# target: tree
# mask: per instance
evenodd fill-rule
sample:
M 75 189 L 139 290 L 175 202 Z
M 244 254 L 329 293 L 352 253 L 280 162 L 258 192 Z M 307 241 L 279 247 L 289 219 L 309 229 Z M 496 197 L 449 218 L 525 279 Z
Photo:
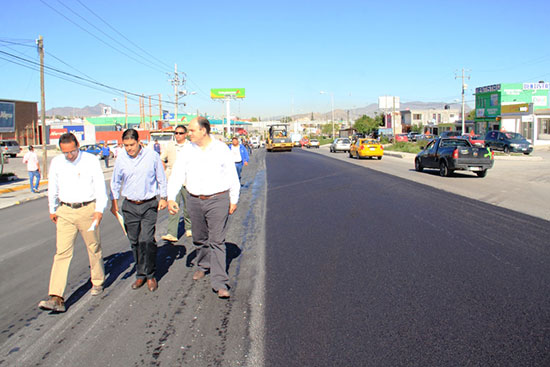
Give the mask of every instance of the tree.
M 251 122 L 256 122 L 259 120 L 255 117 L 252 117 L 251 120 Z
M 354 124 L 354 128 L 360 133 L 366 134 L 374 131 L 378 129 L 380 125 L 381 117 L 382 116 L 377 116 L 374 118 L 371 117 L 366 115 L 364 115 L 360 117 L 360 118 L 356 120 Z
M 423 132 L 423 128 L 421 124 L 415 124 L 411 126 L 411 131 L 414 132 L 421 133 Z
M 474 120 L 476 116 L 476 111 L 477 110 L 473 109 L 468 113 L 467 118 L 467 120 Z

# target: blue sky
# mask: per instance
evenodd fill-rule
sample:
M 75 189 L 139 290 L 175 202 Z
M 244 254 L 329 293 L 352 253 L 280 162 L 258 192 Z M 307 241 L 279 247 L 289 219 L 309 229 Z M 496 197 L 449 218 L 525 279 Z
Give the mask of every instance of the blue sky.
M 397 95 L 402 101 L 453 102 L 461 96 L 461 81 L 455 78 L 461 68 L 469 69 L 467 100 L 472 101 L 475 87 L 500 83 L 548 81 L 550 77 L 549 29 L 544 17 L 550 12 L 550 1 L 466 1 L 456 2 L 428 1 L 276 1 L 214 1 L 44 0 L 5 0 L 0 13 L 0 51 L 38 62 L 38 55 L 33 41 L 40 35 L 44 37 L 46 65 L 123 90 L 145 95 L 162 94 L 165 100 L 174 101 L 173 88 L 166 73 L 173 72 L 175 62 L 188 78 L 186 89 L 197 94 L 185 97 L 186 107 L 180 106 L 180 112 L 200 111 L 216 115 L 224 115 L 223 103 L 210 101 L 210 88 L 246 88 L 246 100 L 232 103 L 232 113 L 244 118 L 330 111 L 330 95 L 320 95 L 321 90 L 333 93 L 335 109 L 359 108 L 376 102 L 379 95 Z M 46 107 L 82 107 L 102 102 L 124 110 L 124 96 L 114 91 L 87 87 L 46 74 Z M 35 71 L 12 63 L 13 57 L 0 52 L 0 98 L 39 101 L 39 74 Z M 129 112 L 139 112 L 138 101 L 134 98 L 129 100 Z M 83 19 L 101 29 L 103 34 Z

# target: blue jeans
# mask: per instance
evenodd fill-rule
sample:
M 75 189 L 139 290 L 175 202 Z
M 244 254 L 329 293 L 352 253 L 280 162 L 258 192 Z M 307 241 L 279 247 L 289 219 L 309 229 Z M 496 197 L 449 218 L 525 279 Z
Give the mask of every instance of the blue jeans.
M 40 177 L 40 173 L 37 169 L 37 171 L 28 171 L 30 181 L 30 185 L 31 191 L 39 190 L 38 189 L 40 180 L 41 176 Z M 34 185 L 33 183 L 36 178 L 36 184 Z
M 243 166 L 243 162 L 241 161 L 242 162 L 235 163 L 236 169 L 238 174 L 239 182 L 241 179 L 241 175 Z

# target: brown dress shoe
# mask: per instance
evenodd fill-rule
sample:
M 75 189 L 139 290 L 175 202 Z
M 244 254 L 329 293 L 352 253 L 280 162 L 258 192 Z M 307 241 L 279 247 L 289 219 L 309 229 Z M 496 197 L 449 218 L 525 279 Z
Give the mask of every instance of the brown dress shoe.
M 193 280 L 198 280 L 202 279 L 205 275 L 205 272 L 201 270 L 197 270 L 193 275 Z
M 137 289 L 141 287 L 145 284 L 146 279 L 144 278 L 137 278 L 135 282 L 132 285 L 132 289 Z
M 154 278 L 150 278 L 152 279 L 147 279 L 147 283 L 149 291 L 154 292 L 156 289 L 157 291 L 158 285 L 157 280 Z
M 230 294 L 228 290 L 226 289 L 219 289 L 218 292 L 218 297 L 222 299 L 225 299 L 230 298 Z

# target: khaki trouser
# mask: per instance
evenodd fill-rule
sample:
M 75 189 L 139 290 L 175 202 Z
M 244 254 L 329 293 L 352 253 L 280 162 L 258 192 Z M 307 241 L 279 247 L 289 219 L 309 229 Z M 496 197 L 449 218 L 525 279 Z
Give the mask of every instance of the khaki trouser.
M 79 231 L 87 247 L 91 271 L 91 281 L 94 286 L 102 286 L 105 278 L 103 260 L 100 239 L 99 225 L 92 231 L 88 231 L 93 221 L 93 216 L 95 209 L 95 203 L 91 203 L 86 206 L 76 209 L 64 205 L 60 205 L 57 210 L 57 235 L 56 252 L 51 272 L 49 291 L 49 295 L 63 296 L 66 286 L 69 268 L 73 254 L 74 244 Z

